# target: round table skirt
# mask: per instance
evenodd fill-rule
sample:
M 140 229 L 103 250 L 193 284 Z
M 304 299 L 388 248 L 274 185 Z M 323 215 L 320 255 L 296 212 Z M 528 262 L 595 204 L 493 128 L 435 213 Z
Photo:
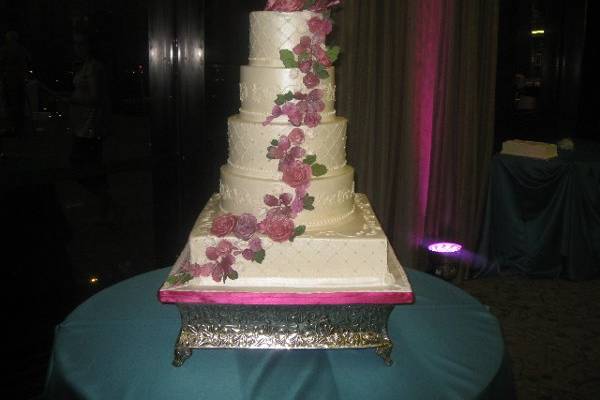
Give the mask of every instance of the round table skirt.
M 415 304 L 396 306 L 389 320 L 389 333 L 394 345 L 392 356 L 394 363 L 390 368 L 372 350 L 267 350 L 209 349 L 195 350 L 191 358 L 178 368 L 172 366 L 174 347 L 180 328 L 180 315 L 175 305 L 161 304 L 157 299 L 157 292 L 170 270 L 165 268 L 137 276 L 117 284 L 95 295 L 77 308 L 57 327 L 46 387 L 46 397 L 60 399 L 78 398 L 91 399 L 328 399 L 455 399 L 490 398 L 506 399 L 512 397 L 512 383 L 498 322 L 485 307 L 460 289 L 429 275 L 411 270 L 407 271 L 416 296 Z

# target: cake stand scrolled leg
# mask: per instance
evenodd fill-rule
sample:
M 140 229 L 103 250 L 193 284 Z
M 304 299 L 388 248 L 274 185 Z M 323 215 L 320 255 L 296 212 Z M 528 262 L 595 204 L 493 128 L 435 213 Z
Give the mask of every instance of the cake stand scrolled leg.
M 173 362 L 173 366 L 178 367 L 182 366 L 182 365 L 192 354 L 192 349 L 191 349 L 187 347 L 181 347 L 177 346 L 175 349 L 175 356 Z
M 383 357 L 384 362 L 387 366 L 391 366 L 393 363 L 391 356 L 393 345 L 391 341 L 386 341 L 385 343 L 381 345 L 376 348 L 376 352 L 382 359 Z

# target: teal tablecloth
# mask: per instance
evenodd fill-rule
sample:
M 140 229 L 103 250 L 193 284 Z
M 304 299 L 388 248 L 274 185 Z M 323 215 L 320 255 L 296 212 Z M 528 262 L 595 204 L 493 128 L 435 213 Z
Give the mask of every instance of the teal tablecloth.
M 491 398 L 507 399 L 512 397 L 512 382 L 498 322 L 481 304 L 461 290 L 432 276 L 410 270 L 408 274 L 416 294 L 416 302 L 411 305 L 396 306 L 390 318 L 389 331 L 394 344 L 392 366 L 388 368 L 373 350 L 195 350 L 191 358 L 178 368 L 172 366 L 174 345 L 179 331 L 180 317 L 176 306 L 159 304 L 156 293 L 168 273 L 168 269 L 160 269 L 126 280 L 99 293 L 78 307 L 57 328 L 46 388 L 46 398 L 125 399 L 293 399 L 455 399 Z

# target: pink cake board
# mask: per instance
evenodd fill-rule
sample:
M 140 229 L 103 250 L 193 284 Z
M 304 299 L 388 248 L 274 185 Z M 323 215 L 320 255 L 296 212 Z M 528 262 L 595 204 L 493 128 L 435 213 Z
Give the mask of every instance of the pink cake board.
M 197 286 L 191 287 L 169 288 L 165 285 L 159 290 L 158 295 L 159 300 L 164 303 L 218 304 L 255 305 L 333 305 L 356 304 L 406 304 L 414 302 L 414 295 L 405 273 L 392 252 L 392 262 L 389 268 L 396 281 L 392 285 L 379 288 L 357 290 L 350 288 L 346 290 L 335 289 L 329 290 L 312 290 L 308 288 L 296 288 L 291 291 L 280 291 L 261 288 L 238 288 L 233 289 Z M 172 269 L 176 270 L 187 260 L 188 254 L 187 246 L 184 250 Z

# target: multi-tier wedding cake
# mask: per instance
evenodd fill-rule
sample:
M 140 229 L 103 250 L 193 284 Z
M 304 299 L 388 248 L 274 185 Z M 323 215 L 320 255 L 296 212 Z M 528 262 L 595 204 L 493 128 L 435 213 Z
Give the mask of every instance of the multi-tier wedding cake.
M 161 301 L 177 301 L 182 293 L 249 292 L 339 293 L 344 292 L 389 294 L 388 302 L 406 302 L 412 298 L 411 288 L 365 195 L 354 193 L 354 169 L 346 163 L 346 119 L 336 115 L 334 69 L 332 65 L 339 53 L 339 47 L 329 47 L 324 43 L 333 26 L 326 9 L 320 10 L 291 12 L 271 11 L 251 12 L 250 17 L 250 46 L 249 65 L 241 67 L 240 112 L 228 119 L 229 156 L 227 164 L 221 167 L 219 193 L 212 196 L 196 221 L 187 245 L 160 291 Z

